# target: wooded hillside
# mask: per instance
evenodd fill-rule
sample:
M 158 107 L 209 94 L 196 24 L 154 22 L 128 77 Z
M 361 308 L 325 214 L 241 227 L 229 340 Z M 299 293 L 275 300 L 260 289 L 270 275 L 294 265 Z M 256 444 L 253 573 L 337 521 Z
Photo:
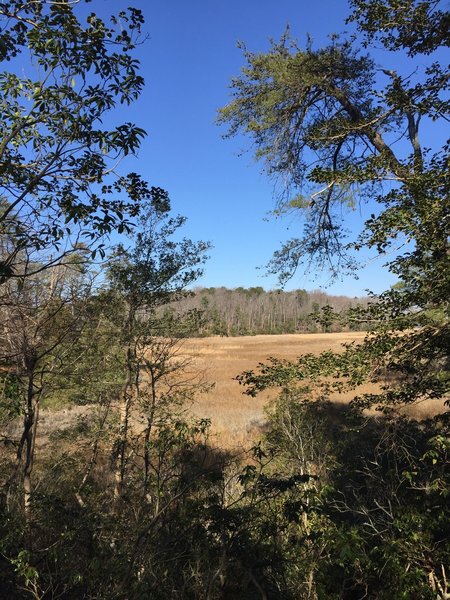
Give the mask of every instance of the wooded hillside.
M 308 292 L 302 289 L 286 292 L 282 290 L 265 291 L 262 287 L 240 288 L 230 289 L 221 286 L 220 288 L 196 288 L 192 294 L 165 308 L 165 313 L 174 317 L 178 314 L 193 310 L 192 329 L 190 334 L 196 336 L 225 335 L 230 336 L 243 335 L 341 331 L 346 330 L 365 330 L 367 323 L 356 317 L 357 309 L 367 305 L 368 299 L 351 298 L 344 296 L 333 296 L 321 291 Z

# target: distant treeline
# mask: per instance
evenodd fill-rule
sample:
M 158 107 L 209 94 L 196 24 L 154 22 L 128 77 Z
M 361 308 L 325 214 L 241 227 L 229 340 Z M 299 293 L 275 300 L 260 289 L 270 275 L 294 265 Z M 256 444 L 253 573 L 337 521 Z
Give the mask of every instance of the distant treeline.
M 366 324 L 348 319 L 359 307 L 367 305 L 368 298 L 352 298 L 345 296 L 333 296 L 319 290 L 309 292 L 303 289 L 286 292 L 281 290 L 266 291 L 261 287 L 239 287 L 234 289 L 209 287 L 195 289 L 192 294 L 168 306 L 164 310 L 168 317 L 176 317 L 177 314 L 192 311 L 192 335 L 204 336 L 213 335 L 236 336 L 246 335 L 312 332 L 328 332 L 364 329 Z

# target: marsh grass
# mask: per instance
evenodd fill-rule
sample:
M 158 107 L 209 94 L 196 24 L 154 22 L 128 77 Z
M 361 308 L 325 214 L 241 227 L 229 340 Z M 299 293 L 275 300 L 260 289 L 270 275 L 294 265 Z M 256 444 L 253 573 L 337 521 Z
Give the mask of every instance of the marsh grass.
M 269 390 L 260 394 L 255 398 L 245 395 L 244 390 L 235 377 L 246 370 L 256 369 L 258 362 L 264 362 L 269 357 L 293 360 L 303 353 L 319 353 L 326 350 L 341 351 L 343 343 L 364 340 L 365 332 L 344 332 L 342 333 L 263 335 L 243 337 L 214 337 L 190 339 L 185 342 L 182 350 L 193 359 L 192 367 L 201 371 L 206 379 L 215 385 L 208 392 L 199 396 L 189 410 L 196 416 L 211 419 L 213 442 L 224 448 L 247 448 L 259 438 L 265 426 L 264 406 L 277 395 L 277 390 Z M 442 408 L 442 401 L 427 401 L 405 408 L 403 412 L 414 418 L 421 419 L 431 416 Z M 330 397 L 332 401 L 338 403 L 348 403 L 355 394 L 348 392 Z M 376 386 L 369 384 L 358 387 L 359 394 L 376 391 Z
M 293 360 L 301 354 L 310 352 L 316 354 L 329 349 L 339 351 L 343 343 L 363 339 L 364 335 L 361 331 L 350 333 L 262 335 L 230 338 L 222 337 L 199 338 L 187 340 L 183 350 L 193 358 L 195 368 L 201 370 L 209 381 L 214 382 L 214 387 L 207 393 L 199 396 L 190 411 L 196 416 L 211 419 L 213 435 L 217 444 L 226 447 L 247 447 L 257 440 L 265 425 L 264 406 L 277 395 L 277 390 L 266 390 L 254 398 L 245 394 L 244 390 L 235 377 L 246 370 L 255 369 L 259 362 L 264 362 L 269 357 Z M 343 394 L 336 401 L 346 402 L 350 399 Z
M 173 360 L 186 361 L 186 368 L 179 375 L 184 382 L 201 383 L 198 387 L 207 391 L 195 394 L 195 400 L 186 404 L 186 411 L 196 418 L 207 418 L 211 420 L 211 444 L 216 448 L 237 451 L 246 451 L 259 439 L 266 426 L 264 408 L 278 393 L 277 389 L 264 391 L 254 398 L 246 395 L 243 386 L 236 380 L 236 376 L 247 370 L 255 369 L 260 362 L 264 362 L 270 357 L 292 360 L 305 353 L 317 354 L 326 350 L 341 351 L 344 343 L 363 341 L 365 333 L 361 332 L 345 332 L 341 333 L 264 335 L 242 337 L 214 337 L 187 339 L 180 344 Z M 92 417 L 92 407 L 86 406 L 59 407 L 49 406 L 42 410 L 38 444 L 46 446 L 50 436 L 57 430 L 73 427 L 78 419 Z M 434 415 L 442 409 L 442 400 L 428 400 L 403 409 L 404 413 L 419 420 Z M 355 394 L 348 392 L 335 395 L 329 399 L 338 404 L 347 404 Z M 361 394 L 376 391 L 376 386 L 367 384 L 359 387 L 357 391 Z M 20 431 L 20 421 L 15 419 L 9 427 L 10 436 Z M 139 416 L 133 420 L 133 426 L 137 432 L 143 428 Z M 115 414 L 113 402 L 111 413 Z

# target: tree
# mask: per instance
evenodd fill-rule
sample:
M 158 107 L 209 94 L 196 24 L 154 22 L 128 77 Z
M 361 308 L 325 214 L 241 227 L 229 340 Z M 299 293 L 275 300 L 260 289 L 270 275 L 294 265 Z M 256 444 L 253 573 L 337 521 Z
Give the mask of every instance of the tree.
M 121 104 L 128 105 L 138 98 L 144 82 L 132 53 L 139 40 L 143 19 L 140 10 L 129 9 L 112 18 L 110 27 L 94 13 L 86 14 L 85 23 L 76 15 L 80 2 L 25 1 L 11 0 L 0 3 L 0 57 L 9 63 L 9 70 L 0 73 L 0 269 L 2 325 L 2 377 L 15 378 L 18 388 L 17 398 L 8 398 L 12 407 L 16 401 L 24 416 L 23 433 L 17 449 L 17 472 L 22 474 L 25 510 L 29 511 L 39 406 L 56 378 L 71 380 L 66 371 L 74 357 L 69 344 L 76 344 L 87 319 L 85 311 L 90 293 L 89 280 L 92 276 L 86 263 L 90 256 L 105 255 L 105 234 L 127 232 L 152 192 L 137 173 L 118 175 L 117 167 L 123 158 L 136 152 L 146 132 L 130 122 L 108 128 L 104 124 L 110 111 Z
M 357 40 L 341 41 L 336 37 L 329 46 L 316 51 L 310 46 L 303 51 L 286 35 L 265 54 L 244 53 L 249 64 L 232 83 L 234 99 L 220 113 L 219 121 L 230 124 L 229 136 L 243 130 L 256 141 L 257 157 L 264 160 L 269 174 L 287 182 L 276 210 L 300 209 L 307 217 L 303 238 L 289 241 L 275 256 L 271 267 L 280 272 L 282 281 L 290 276 L 301 260 L 311 257 L 328 261 L 334 269 L 353 264 L 346 253 L 345 237 L 337 214 L 344 205 L 354 205 L 355 198 L 376 197 L 381 213 L 368 220 L 361 238 L 349 246 L 356 249 L 363 244 L 384 251 L 399 235 L 417 244 L 424 244 L 427 252 L 435 252 L 441 267 L 445 266 L 446 244 L 445 216 L 447 208 L 444 200 L 448 183 L 446 166 L 447 146 L 434 151 L 422 148 L 419 134 L 422 124 L 440 124 L 449 108 L 445 92 L 448 86 L 448 73 L 436 60 L 420 72 L 407 76 L 388 70 L 382 71 L 386 84 L 384 89 L 374 89 L 379 72 L 373 60 L 358 50 Z M 397 9 L 384 2 L 368 2 L 370 6 L 358 22 L 363 33 L 367 31 L 366 17 L 375 28 L 367 33 L 369 42 L 380 28 L 391 30 L 398 17 L 405 19 L 409 9 Z M 431 12 L 426 27 L 443 26 L 447 16 L 436 9 L 437 2 L 410 3 L 426 19 Z M 385 14 L 384 27 L 372 23 L 372 14 L 378 6 L 378 16 Z M 393 143 L 397 132 L 409 141 L 409 147 Z M 433 37 L 435 44 L 428 43 L 427 52 L 449 41 Z M 357 19 L 366 4 L 359 1 L 352 19 Z M 405 49 L 414 55 L 421 50 L 414 45 Z M 414 33 L 414 24 L 410 24 L 410 34 Z
M 139 38 L 143 19 L 140 10 L 129 9 L 112 18 L 110 27 L 94 13 L 88 14 L 83 24 L 76 14 L 79 1 L 29 1 L 9 0 L 0 4 L 0 57 L 10 63 L 10 70 L 0 73 L 1 102 L 0 157 L 0 236 L 9 238 L 9 245 L 3 245 L 0 260 L 0 279 L 29 275 L 30 260 L 41 269 L 58 262 L 64 255 L 73 251 L 80 240 L 90 245 L 92 253 L 103 252 L 102 236 L 113 231 L 127 231 L 140 209 L 140 200 L 149 196 L 147 184 L 135 173 L 117 175 L 117 166 L 123 158 L 136 152 L 145 133 L 142 129 L 129 122 L 108 129 L 104 124 L 110 111 L 120 104 L 128 105 L 138 98 L 144 82 L 138 72 L 139 62 L 131 55 Z M 17 59 L 21 59 L 21 70 L 17 68 Z
M 450 375 L 450 210 L 448 141 L 431 149 L 429 141 L 448 120 L 449 73 L 439 60 L 439 50 L 449 45 L 448 17 L 439 1 L 350 0 L 353 12 L 347 21 L 355 23 L 359 33 L 343 41 L 336 35 L 327 47 L 315 51 L 310 43 L 304 51 L 286 35 L 265 54 L 245 53 L 248 64 L 232 84 L 234 99 L 220 112 L 220 121 L 230 123 L 230 136 L 242 131 L 254 137 L 258 158 L 264 159 L 268 173 L 286 183 L 278 202 L 277 212 L 299 210 L 306 217 L 303 237 L 291 241 L 275 254 L 269 267 L 285 282 L 302 263 L 317 260 L 321 266 L 328 265 L 335 274 L 354 266 L 353 250 L 373 249 L 380 255 L 392 254 L 388 267 L 399 279 L 399 284 L 376 297 L 367 308 L 352 310 L 349 318 L 369 324 L 372 330 L 361 344 L 347 345 L 341 354 L 303 355 L 294 363 L 275 361 L 241 377 L 251 395 L 269 387 L 281 387 L 285 394 L 309 399 L 313 388 L 322 400 L 334 392 L 353 391 L 352 409 L 359 423 L 353 431 L 349 421 L 344 430 L 356 433 L 349 450 L 364 461 L 355 468 L 343 461 L 340 476 L 346 485 L 325 502 L 338 526 L 332 538 L 337 553 L 330 557 L 326 588 L 332 598 L 331 580 L 342 570 L 360 568 L 363 555 L 366 574 L 384 564 L 399 587 L 389 588 L 389 597 L 447 597 L 445 566 L 449 544 L 441 525 L 449 517 L 445 499 L 449 483 L 445 467 L 448 452 Z M 344 208 L 355 206 L 355 200 L 372 202 L 371 213 L 356 239 L 345 240 Z M 377 42 L 406 56 L 402 73 L 388 64 L 379 70 L 372 58 L 359 50 L 360 44 L 369 49 Z M 421 425 L 398 414 L 401 407 L 429 400 L 441 402 L 436 418 Z M 379 598 L 375 581 L 365 577 L 358 581 L 352 575 L 349 580 L 355 592 Z M 364 425 L 362 409 L 373 407 L 387 415 L 376 420 L 373 431 Z M 364 549 L 369 535 L 364 528 L 371 526 L 378 555 Z M 378 385 L 374 392 L 358 392 L 358 386 L 368 382 Z M 350 553 L 348 566 L 343 559 L 351 546 L 359 548 L 360 559 Z M 358 490 L 372 487 L 384 493 L 362 496 Z M 364 449 L 366 435 L 373 447 Z M 289 409 L 289 418 L 302 414 Z
M 89 524 L 89 495 L 97 460 L 104 459 L 104 432 L 111 424 L 111 407 L 119 394 L 121 420 L 117 442 L 116 496 L 124 481 L 128 464 L 129 418 L 133 399 L 147 419 L 145 434 L 140 436 L 139 458 L 149 471 L 148 446 L 157 440 L 149 440 L 157 409 L 162 414 L 164 402 L 172 407 L 195 387 L 192 381 L 180 381 L 184 361 L 175 357 L 178 341 L 155 319 L 155 308 L 181 296 L 185 287 L 199 275 L 208 244 L 171 240 L 185 219 L 169 216 L 170 206 L 166 192 L 150 187 L 135 171 L 124 175 L 118 168 L 123 159 L 136 153 L 146 132 L 132 123 L 107 125 L 111 110 L 122 105 L 128 106 L 138 98 L 144 83 L 132 53 L 140 39 L 143 20 L 140 10 L 130 8 L 111 18 L 110 26 L 92 12 L 83 19 L 82 0 L 33 0 L 0 2 L 0 57 L 9 63 L 9 70 L 0 74 L 0 342 L 0 411 L 10 417 L 23 416 L 23 427 L 18 440 L 5 435 L 2 456 L 3 483 L 0 510 L 6 516 L 0 543 L 10 577 L 12 568 L 33 597 L 56 596 L 78 585 L 77 574 L 68 572 L 64 583 L 50 571 L 48 588 L 41 582 L 46 579 L 38 557 L 46 539 L 63 537 L 57 532 L 67 508 Z M 94 428 L 89 419 L 70 428 L 72 448 L 66 447 L 50 468 L 46 461 L 54 458 L 44 449 L 35 461 L 40 406 L 51 395 L 60 395 L 61 403 L 103 401 L 102 414 Z M 136 247 L 119 246 L 109 272 L 112 284 L 109 295 L 92 286 L 91 258 L 106 256 L 108 234 L 127 234 L 136 231 Z M 188 439 L 192 445 L 206 425 L 176 433 L 173 419 L 164 423 L 167 449 L 160 453 L 162 468 L 172 469 L 169 488 L 181 471 L 174 447 L 181 452 Z M 55 502 L 56 487 L 52 487 L 52 469 L 61 470 L 67 498 Z M 57 568 L 68 547 L 49 558 Z M 76 459 L 68 458 L 79 442 L 85 446 Z M 53 452 L 59 445 L 53 438 L 48 442 Z M 167 381 L 175 371 L 179 379 L 176 383 Z M 148 387 L 140 378 L 149 375 L 152 379 Z M 104 298 L 115 301 L 106 308 Z M 16 444 L 15 460 L 9 460 Z M 20 493 L 12 495 L 16 482 Z M 170 456 L 170 467 L 163 459 Z M 64 468 L 72 461 L 72 470 Z
M 364 317 L 379 324 L 380 336 L 364 347 L 374 360 L 386 360 L 391 367 L 404 375 L 403 399 L 411 401 L 426 397 L 445 397 L 449 390 L 449 316 L 450 250 L 448 145 L 433 150 L 423 147 L 420 135 L 422 126 L 437 127 L 447 119 L 449 75 L 432 53 L 450 42 L 443 32 L 449 15 L 438 9 L 440 2 L 408 2 L 406 6 L 373 0 L 351 3 L 355 10 L 349 20 L 355 20 L 367 45 L 379 38 L 390 49 L 402 48 L 410 56 L 432 54 L 426 66 L 407 76 L 384 68 L 385 89 L 374 89 L 379 73 L 372 59 L 355 48 L 358 38 L 341 42 L 336 37 L 328 47 L 315 51 L 310 46 L 303 51 L 286 36 L 266 54 L 245 53 L 248 63 L 240 77 L 233 80 L 234 99 L 221 111 L 220 120 L 230 124 L 230 136 L 241 130 L 255 137 L 257 156 L 264 159 L 269 173 L 288 182 L 280 210 L 298 209 L 307 215 L 303 238 L 289 241 L 275 256 L 270 266 L 279 272 L 282 282 L 291 276 L 301 261 L 313 258 L 328 262 L 335 271 L 342 265 L 351 266 L 353 258 L 346 252 L 364 247 L 375 249 L 382 255 L 400 245 L 407 250 L 397 253 L 388 266 L 404 285 L 385 291 Z M 377 207 L 367 220 L 357 240 L 346 243 L 337 213 L 342 213 L 342 205 L 353 203 L 356 193 L 362 200 L 369 197 L 376 200 Z M 437 34 L 423 45 L 416 43 L 415 28 L 423 32 L 436 27 Z M 397 332 L 419 328 L 400 340 Z M 403 137 L 408 143 L 395 144 L 397 137 Z
M 147 470 L 148 466 L 147 448 L 151 431 L 155 424 L 158 404 L 163 404 L 164 394 L 175 403 L 176 392 L 168 387 L 160 391 L 163 382 L 176 372 L 186 367 L 185 361 L 175 361 L 177 341 L 170 341 L 171 332 L 166 321 L 155 314 L 157 308 L 181 298 L 187 294 L 186 288 L 201 275 L 209 244 L 202 242 L 195 243 L 186 239 L 176 242 L 172 238 L 185 221 L 183 217 L 171 217 L 169 195 L 161 188 L 152 188 L 150 201 L 144 205 L 138 228 L 133 237 L 135 244 L 127 248 L 123 244 L 117 247 L 109 263 L 108 272 L 111 294 L 118 294 L 118 312 L 120 340 L 125 352 L 125 375 L 119 402 L 120 423 L 117 444 L 117 461 L 115 497 L 120 498 L 125 479 L 131 411 L 134 404 L 140 405 L 146 420 L 144 454 Z M 146 381 L 146 385 L 141 385 L 142 380 Z M 162 336 L 169 338 L 161 341 Z
M 11 277 L 2 285 L 0 311 L 1 371 L 0 418 L 7 407 L 12 418 L 24 414 L 23 431 L 4 438 L 1 466 L 6 483 L 0 509 L 6 516 L 0 542 L 5 558 L 0 567 L 8 580 L 18 580 L 32 597 L 43 598 L 48 590 L 63 590 L 67 597 L 80 597 L 87 588 L 103 598 L 141 585 L 145 565 L 147 585 L 158 577 L 154 573 L 164 551 L 154 543 L 161 537 L 161 547 L 175 525 L 173 514 L 182 513 L 198 481 L 209 478 L 195 453 L 198 444 L 204 446 L 204 463 L 208 461 L 206 444 L 208 421 L 189 422 L 182 408 L 202 387 L 198 373 L 188 367 L 189 360 L 180 348 L 191 317 L 159 315 L 157 309 L 188 293 L 185 288 L 199 276 L 209 244 L 182 239 L 174 240 L 185 220 L 171 215 L 167 192 L 153 187 L 129 244 L 124 243 L 111 250 L 107 271 L 95 286 L 89 285 L 92 275 L 83 252 L 66 257 L 63 264 L 47 268 L 21 280 Z M 58 431 L 55 424 L 45 443 L 35 446 L 39 431 L 39 408 L 52 395 L 66 408 L 76 403 L 93 404 L 80 422 L 69 418 L 65 431 Z M 106 569 L 96 569 L 99 555 L 111 562 Z M 39 558 L 50 545 L 52 549 L 45 566 Z M 100 543 L 93 542 L 95 521 Z M 74 532 L 67 536 L 61 535 L 62 529 Z M 16 444 L 16 457 L 10 457 Z M 120 551 L 115 545 L 120 539 Z
M 31 503 L 33 491 L 32 473 L 34 468 L 40 408 L 43 401 L 59 383 L 58 378 L 71 379 L 68 374 L 77 358 L 72 351 L 72 345 L 76 343 L 82 332 L 88 317 L 87 308 L 93 282 L 93 274 L 86 268 L 84 252 L 72 254 L 65 264 L 56 266 L 27 278 L 21 282 L 11 278 L 1 287 L 0 306 L 1 323 L 0 330 L 1 351 L 0 355 L 1 379 L 3 386 L 2 402 L 8 406 L 8 412 L 14 417 L 23 416 L 23 428 L 17 444 L 15 462 L 12 466 L 12 473 L 7 481 L 6 492 L 10 498 L 14 498 L 13 490 L 18 483 L 20 504 L 23 508 L 27 522 L 30 523 Z M 39 271 L 39 265 L 32 265 L 33 269 Z M 7 392 L 7 388 L 15 390 L 13 394 Z M 9 501 L 11 510 L 14 502 Z

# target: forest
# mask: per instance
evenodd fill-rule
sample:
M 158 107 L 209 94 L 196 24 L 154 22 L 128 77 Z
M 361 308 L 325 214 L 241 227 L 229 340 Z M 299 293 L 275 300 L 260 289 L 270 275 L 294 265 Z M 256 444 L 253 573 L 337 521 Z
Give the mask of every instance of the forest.
M 192 326 L 189 335 L 204 336 L 215 335 L 230 336 L 308 332 L 325 332 L 349 330 L 363 330 L 370 327 L 370 323 L 364 322 L 358 310 L 368 302 L 367 298 L 351 298 L 344 296 L 333 296 L 321 290 L 309 292 L 303 289 L 285 291 L 281 289 L 266 291 L 260 286 L 246 288 L 240 287 L 232 289 L 224 288 L 195 288 L 190 294 L 175 302 L 164 307 L 160 312 L 173 319 L 180 313 L 185 314 L 190 312 Z
M 243 68 L 231 81 L 231 98 L 217 115 L 228 136 L 247 136 L 269 180 L 283 183 L 275 198 L 275 216 L 299 214 L 298 235 L 277 249 L 267 269 L 279 275 L 280 289 L 305 266 L 326 267 L 335 275 L 355 269 L 355 255 L 367 248 L 382 256 L 399 283 L 360 301 L 304 292 L 265 292 L 259 288 L 205 288 L 192 292 L 206 265 L 211 243 L 182 237 L 186 219 L 172 212 L 169 192 L 126 168 L 147 135 L 138 124 L 108 118 L 116 109 L 133 106 L 145 89 L 135 51 L 145 35 L 143 13 L 130 7 L 107 20 L 99 16 L 98 3 L 79 0 L 7 0 L 0 2 L 0 284 L 0 598 L 6 600 L 139 600 L 143 599 L 448 600 L 450 596 L 449 442 L 450 340 L 450 216 L 448 143 L 423 133 L 424 127 L 444 132 L 449 120 L 449 72 L 441 57 L 450 44 L 450 16 L 441 0 L 349 0 L 347 24 L 356 31 L 316 49 L 311 40 L 303 47 L 286 33 L 261 54 L 243 47 Z M 275 390 L 258 442 L 246 450 L 223 448 L 212 442 L 210 420 L 190 417 L 185 408 L 208 385 L 178 350 L 180 341 L 192 336 L 341 330 L 367 330 L 363 339 L 345 344 L 339 352 L 305 353 L 293 361 L 272 358 L 236 375 L 248 397 Z M 346 219 L 356 203 L 370 199 L 376 207 L 355 239 L 346 238 Z M 82 406 L 88 409 L 68 427 L 43 429 L 43 414 Z M 407 75 L 379 65 L 379 51 L 400 53 L 416 64 Z M 415 419 L 401 409 L 437 401 L 442 409 L 428 418 Z M 352 394 L 350 403 L 335 403 L 335 395 Z

